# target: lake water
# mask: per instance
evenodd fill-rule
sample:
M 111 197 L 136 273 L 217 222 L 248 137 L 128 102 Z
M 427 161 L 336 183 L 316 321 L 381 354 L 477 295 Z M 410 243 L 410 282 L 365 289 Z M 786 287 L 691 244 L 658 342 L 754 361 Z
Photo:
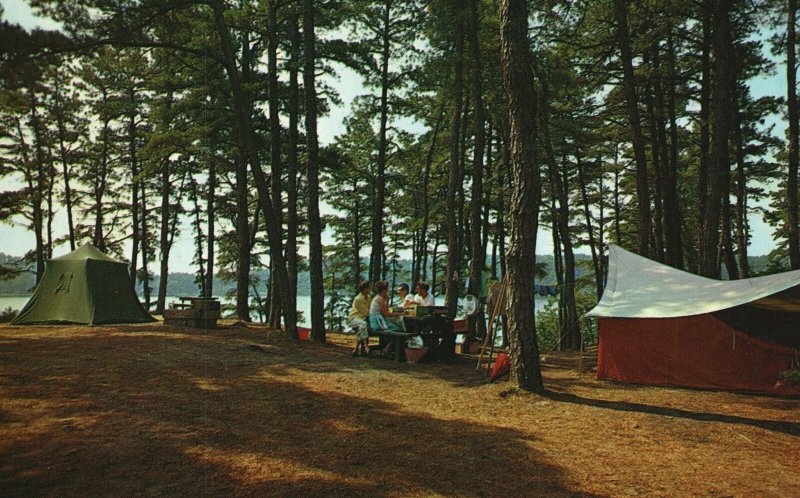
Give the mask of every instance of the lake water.
M 17 311 L 23 308 L 31 296 L 6 296 L 0 295 L 0 311 L 4 311 L 9 307 Z M 298 324 L 304 326 L 310 326 L 310 311 L 311 307 L 310 296 L 298 295 L 297 300 L 298 310 L 303 313 L 303 317 Z M 537 299 L 535 308 L 537 312 L 541 310 L 547 302 L 546 299 Z M 168 305 L 174 302 L 178 302 L 178 298 L 174 296 L 168 296 L 166 301 Z M 444 305 L 444 298 L 436 296 L 436 305 Z M 222 299 L 223 303 L 232 303 L 232 301 Z

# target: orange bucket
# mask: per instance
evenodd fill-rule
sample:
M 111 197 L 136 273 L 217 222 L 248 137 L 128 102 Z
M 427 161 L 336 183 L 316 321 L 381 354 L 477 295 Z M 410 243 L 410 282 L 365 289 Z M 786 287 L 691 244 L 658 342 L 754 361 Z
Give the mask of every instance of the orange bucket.
M 298 327 L 298 336 L 299 340 L 304 341 L 310 340 L 309 339 L 311 330 L 307 328 L 303 327 Z

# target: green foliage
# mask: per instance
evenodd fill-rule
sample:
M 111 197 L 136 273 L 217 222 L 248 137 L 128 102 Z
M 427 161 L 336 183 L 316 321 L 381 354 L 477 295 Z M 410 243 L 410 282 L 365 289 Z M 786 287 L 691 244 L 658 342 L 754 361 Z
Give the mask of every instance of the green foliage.
M 10 307 L 8 307 L 0 312 L 0 323 L 7 323 L 14 319 L 20 310 L 15 310 Z
M 553 350 L 560 344 L 558 301 L 557 297 L 550 297 L 543 309 L 536 313 L 537 337 L 539 341 L 541 351 L 545 353 Z M 576 304 L 578 316 L 581 317 L 596 305 L 597 299 L 593 286 L 580 286 L 576 291 Z M 591 319 L 580 319 L 580 326 L 583 336 L 584 346 L 596 345 L 598 340 L 598 333 L 596 322 Z
M 795 367 L 782 371 L 779 375 L 779 379 L 793 388 L 800 386 L 800 369 Z

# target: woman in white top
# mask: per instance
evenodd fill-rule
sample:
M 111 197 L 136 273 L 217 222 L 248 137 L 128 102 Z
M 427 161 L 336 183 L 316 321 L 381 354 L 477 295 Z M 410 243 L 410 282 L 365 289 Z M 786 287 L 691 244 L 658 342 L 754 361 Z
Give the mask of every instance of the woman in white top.
M 390 320 L 385 319 L 394 315 L 388 311 L 388 282 L 381 280 L 373 284 L 373 289 L 376 293 L 371 303 L 369 311 L 369 325 L 374 330 L 387 330 L 401 332 L 403 331 L 402 326 Z

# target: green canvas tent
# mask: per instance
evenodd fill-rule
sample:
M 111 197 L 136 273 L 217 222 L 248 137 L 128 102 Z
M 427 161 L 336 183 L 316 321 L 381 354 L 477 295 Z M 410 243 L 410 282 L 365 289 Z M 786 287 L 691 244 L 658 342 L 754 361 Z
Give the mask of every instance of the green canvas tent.
M 16 324 L 43 324 L 66 323 L 94 324 L 154 322 L 139 301 L 131 285 L 126 264 L 113 259 L 103 253 L 90 243 L 70 253 L 47 261 L 44 274 L 32 297 L 11 323 Z

